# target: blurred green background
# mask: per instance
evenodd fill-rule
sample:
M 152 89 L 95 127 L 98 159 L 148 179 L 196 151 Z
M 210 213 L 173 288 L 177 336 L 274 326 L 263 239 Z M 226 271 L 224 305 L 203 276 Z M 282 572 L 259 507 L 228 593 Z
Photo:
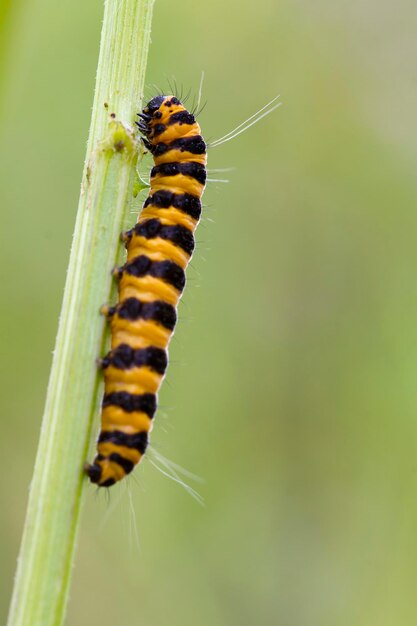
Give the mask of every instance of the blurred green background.
M 209 153 L 209 168 L 234 167 L 229 184 L 211 183 L 204 198 L 209 205 L 198 232 L 198 248 L 191 266 L 154 433 L 153 444 L 158 451 L 206 480 L 195 486 L 206 500 L 205 509 L 146 461 L 136 472 L 136 479 L 113 490 L 109 501 L 90 487 L 86 495 L 68 616 L 68 625 L 227 626 L 414 626 L 417 622 L 417 280 L 416 145 L 417 76 L 416 5 L 412 0 L 347 2 L 292 0 L 225 1 L 171 3 L 161 0 L 156 4 L 146 94 L 172 77 L 197 93 L 201 70 L 205 70 L 204 99 L 208 101 L 200 120 L 207 139 L 222 136 L 280 92 L 284 106 L 246 133 Z M 5 622 L 33 465 L 75 217 L 92 100 L 102 14 L 102 2 L 35 0 L 2 1 L 0 12 L 2 230 L 0 252 L 2 299 L 0 315 L 1 420 L 0 621 Z M 139 547 L 134 537 L 132 508 L 136 519 Z

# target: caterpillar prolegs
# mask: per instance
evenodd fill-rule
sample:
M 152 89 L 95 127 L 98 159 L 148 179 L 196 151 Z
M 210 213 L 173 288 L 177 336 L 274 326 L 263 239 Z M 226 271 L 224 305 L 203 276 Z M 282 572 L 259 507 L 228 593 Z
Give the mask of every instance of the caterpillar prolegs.
M 115 272 L 118 279 L 118 304 L 105 310 L 111 325 L 111 350 L 102 361 L 105 389 L 102 403 L 101 430 L 97 444 L 97 454 L 92 464 L 86 466 L 86 471 L 91 481 L 101 487 L 109 487 L 129 474 L 145 453 L 157 404 L 157 395 L 168 364 L 167 350 L 177 319 L 176 309 L 185 285 L 185 272 L 194 248 L 194 235 L 201 213 L 201 198 L 206 182 L 206 146 L 195 118 L 176 97 L 162 95 L 153 98 L 139 115 L 141 121 L 137 124 L 143 136 L 143 142 L 154 158 L 154 165 L 150 177 L 150 190 L 136 225 L 123 236 L 127 251 L 127 262 Z

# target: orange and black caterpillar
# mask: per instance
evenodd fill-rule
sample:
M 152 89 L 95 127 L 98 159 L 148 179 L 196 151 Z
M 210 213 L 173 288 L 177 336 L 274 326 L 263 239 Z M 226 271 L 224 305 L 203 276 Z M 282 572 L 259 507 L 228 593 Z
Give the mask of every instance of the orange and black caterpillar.
M 101 487 L 109 487 L 129 474 L 145 453 L 157 404 L 157 395 L 168 364 L 167 348 L 177 320 L 176 308 L 185 285 L 185 271 L 194 249 L 194 235 L 201 213 L 201 198 L 206 182 L 206 146 L 195 118 L 176 97 L 159 95 L 153 98 L 139 115 L 141 121 L 137 123 L 145 146 L 153 154 L 154 164 L 150 176 L 150 191 L 134 228 L 123 235 L 127 251 L 127 262 L 114 272 L 119 281 L 119 300 L 115 307 L 105 307 L 111 326 L 111 350 L 102 361 L 105 385 L 101 417 L 101 430 L 97 444 L 97 454 L 92 464 L 86 466 L 86 471 L 91 481 Z

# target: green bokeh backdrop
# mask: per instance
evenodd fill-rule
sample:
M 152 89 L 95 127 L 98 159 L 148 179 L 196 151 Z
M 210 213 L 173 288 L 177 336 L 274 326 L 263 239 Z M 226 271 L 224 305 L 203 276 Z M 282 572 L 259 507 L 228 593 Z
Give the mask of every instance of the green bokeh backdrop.
M 205 197 L 208 206 L 197 236 L 199 243 L 189 277 L 153 437 L 155 449 L 206 480 L 197 487 L 207 503 L 203 509 L 187 493 L 145 461 L 129 484 L 112 491 L 110 501 L 90 487 L 85 499 L 68 618 L 69 626 L 145 626 L 415 626 L 417 619 L 417 393 L 417 213 L 416 209 L 417 81 L 416 4 L 410 0 L 346 2 L 294 0 L 222 1 L 183 0 L 180 4 L 158 0 L 155 11 L 146 95 L 172 78 L 197 93 L 201 70 L 205 71 L 204 98 L 208 103 L 200 119 L 207 138 L 219 138 L 279 92 L 285 105 L 246 134 L 208 154 L 211 168 L 234 167 L 229 185 L 210 183 Z M 1 423 L 0 622 L 5 620 L 19 545 L 69 253 L 90 116 L 102 12 L 102 2 L 35 0 L 2 1 L 1 6 L 1 133 L 2 219 L 0 259 L 2 302 L 0 313 Z M 134 539 L 133 514 L 140 543 Z

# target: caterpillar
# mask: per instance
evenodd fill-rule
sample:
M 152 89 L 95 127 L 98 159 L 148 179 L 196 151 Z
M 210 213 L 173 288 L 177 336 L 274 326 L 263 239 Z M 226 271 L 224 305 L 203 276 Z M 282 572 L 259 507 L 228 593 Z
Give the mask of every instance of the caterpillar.
M 97 443 L 97 453 L 93 463 L 86 466 L 85 470 L 91 481 L 101 487 L 109 487 L 122 479 L 133 470 L 145 453 L 157 406 L 157 395 L 168 365 L 167 349 L 177 321 L 176 309 L 185 285 L 185 271 L 194 249 L 194 233 L 201 215 L 201 199 L 206 183 L 207 149 L 194 115 L 186 109 L 176 96 L 159 95 L 150 100 L 139 116 L 141 121 L 136 123 L 141 133 L 143 143 L 153 156 L 154 164 L 150 176 L 150 190 L 134 228 L 121 235 L 127 250 L 127 262 L 114 272 L 118 282 L 118 303 L 113 307 L 102 307 L 111 325 L 111 349 L 101 362 L 104 375 L 104 392 L 101 415 L 101 430 Z

